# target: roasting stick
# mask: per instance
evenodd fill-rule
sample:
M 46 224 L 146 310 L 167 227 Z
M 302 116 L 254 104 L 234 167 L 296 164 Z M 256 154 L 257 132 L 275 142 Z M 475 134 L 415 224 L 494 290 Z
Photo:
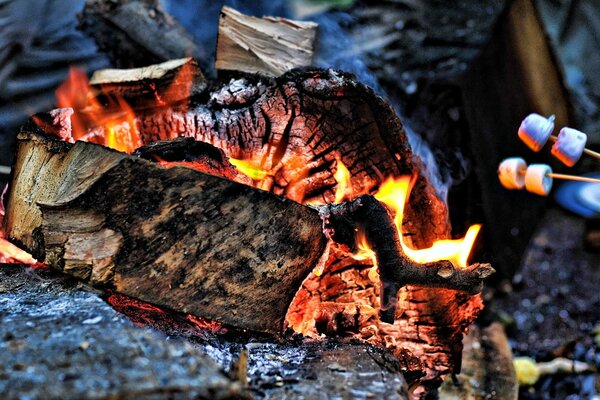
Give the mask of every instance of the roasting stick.
M 549 173 L 545 176 L 555 179 L 565 180 L 578 181 L 594 183 L 600 183 L 600 179 L 595 178 L 585 177 L 573 175 L 563 174 L 553 173 Z

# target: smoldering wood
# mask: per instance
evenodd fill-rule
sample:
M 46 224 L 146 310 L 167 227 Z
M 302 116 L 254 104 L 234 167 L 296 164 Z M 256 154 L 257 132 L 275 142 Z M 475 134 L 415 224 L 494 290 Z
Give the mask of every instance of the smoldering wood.
M 381 282 L 380 293 L 381 297 L 380 314 L 382 322 L 390 323 L 394 322 L 396 311 L 396 297 L 399 289 L 407 285 L 434 287 L 458 290 L 471 294 L 478 294 L 483 289 L 483 280 L 491 275 L 495 270 L 488 264 L 475 264 L 463 269 L 455 267 L 450 261 L 446 260 L 424 264 L 418 264 L 404 255 L 397 230 L 392 217 L 384 205 L 369 195 L 364 195 L 352 201 L 339 204 L 331 204 L 320 208 L 320 214 L 324 222 L 324 228 L 331 238 L 344 244 L 355 250 L 354 236 L 349 236 L 349 232 L 364 232 L 367 240 L 375 253 Z
M 245 15 L 230 7 L 224 6 L 220 14 L 215 66 L 217 70 L 232 70 L 263 74 L 271 76 L 279 76 L 294 68 L 312 66 L 318 25 L 312 22 L 297 21 L 276 17 L 268 17 L 258 18 Z
M 138 108 L 143 104 L 150 104 L 155 107 L 158 100 L 171 103 L 189 100 L 189 98 L 202 92 L 207 84 L 196 60 L 189 58 L 184 58 L 166 61 L 161 63 L 138 68 L 126 69 L 104 69 L 95 71 L 90 79 L 90 85 L 97 88 L 101 88 L 101 94 L 120 97 L 131 103 L 135 103 Z
M 73 145 L 35 134 L 20 133 L 14 171 L 6 213 L 6 235 L 12 240 L 24 245 L 38 260 L 96 286 L 112 288 L 118 292 L 158 305 L 243 328 L 274 334 L 281 333 L 287 308 L 301 282 L 315 266 L 322 254 L 326 240 L 321 230 L 321 221 L 316 211 L 257 189 L 181 167 L 167 168 L 90 143 L 78 142 Z
M 223 151 L 207 143 L 202 142 L 198 142 L 191 138 L 180 137 L 172 140 L 154 142 L 139 148 L 132 153 L 135 156 L 165 165 L 180 165 L 189 167 L 214 176 L 218 176 L 251 186 L 252 184 L 252 179 L 241 173 L 231 164 Z
M 80 29 L 94 39 L 100 50 L 106 53 L 110 60 L 112 65 L 118 68 L 135 68 L 179 58 L 191 56 L 203 63 L 207 58 L 207 54 L 195 44 L 183 27 L 161 8 L 160 0 L 86 0 L 84 9 L 79 16 L 80 24 Z

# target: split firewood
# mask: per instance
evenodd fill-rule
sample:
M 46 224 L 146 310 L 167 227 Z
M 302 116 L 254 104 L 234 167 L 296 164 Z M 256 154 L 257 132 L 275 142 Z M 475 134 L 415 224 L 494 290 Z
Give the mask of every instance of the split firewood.
M 272 76 L 279 76 L 295 67 L 304 67 L 312 65 L 318 24 L 312 22 L 298 21 L 275 17 L 258 18 L 244 15 L 232 8 L 225 6 L 221 9 L 216 57 L 216 70 L 235 70 Z
M 364 195 L 352 201 L 340 204 L 331 204 L 320 208 L 320 214 L 324 221 L 324 227 L 329 236 L 334 240 L 347 245 L 352 249 L 357 248 L 351 236 L 347 233 L 359 231 L 364 232 L 367 240 L 375 253 L 382 286 L 380 290 L 381 298 L 380 316 L 383 322 L 393 323 L 395 316 L 396 295 L 400 288 L 409 285 L 432 287 L 438 287 L 463 291 L 470 294 L 477 294 L 483 289 L 483 280 L 495 272 L 489 264 L 474 264 L 465 269 L 455 267 L 449 260 L 442 260 L 425 264 L 419 264 L 409 259 L 403 252 L 399 236 L 394 224 L 393 219 L 384 205 L 370 195 Z
M 155 107 L 158 103 L 171 104 L 182 101 L 187 101 L 191 96 L 201 93 L 206 86 L 204 77 L 196 61 L 191 58 L 182 58 L 168 61 L 150 66 L 130 69 L 105 69 L 95 71 L 90 80 L 90 85 L 101 88 L 101 94 L 118 96 L 140 107 L 140 102 L 145 102 Z
M 5 220 L 7 238 L 21 244 L 41 261 L 93 285 L 106 288 L 161 306 L 247 329 L 274 334 L 281 333 L 287 308 L 302 281 L 316 265 L 323 253 L 326 241 L 317 212 L 301 205 L 254 188 L 181 167 L 165 168 L 144 160 L 89 143 L 79 142 L 72 144 L 31 133 L 21 133 L 18 138 L 14 177 L 9 194 Z

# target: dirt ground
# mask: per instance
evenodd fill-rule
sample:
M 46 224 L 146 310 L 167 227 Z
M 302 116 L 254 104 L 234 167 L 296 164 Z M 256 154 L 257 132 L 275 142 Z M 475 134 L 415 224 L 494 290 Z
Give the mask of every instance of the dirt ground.
M 503 321 L 515 356 L 528 356 L 544 362 L 559 356 L 584 361 L 598 368 L 600 364 L 600 341 L 593 336 L 600 334 L 597 330 L 600 323 L 600 254 L 585 250 L 582 241 L 586 221 L 555 206 L 547 212 L 531 242 L 523 260 L 519 272 L 510 284 L 500 285 L 505 290 L 498 290 L 489 302 L 488 315 Z M 567 374 L 544 377 L 533 387 L 520 389 L 520 399 L 584 399 L 597 398 L 600 388 L 600 374 Z

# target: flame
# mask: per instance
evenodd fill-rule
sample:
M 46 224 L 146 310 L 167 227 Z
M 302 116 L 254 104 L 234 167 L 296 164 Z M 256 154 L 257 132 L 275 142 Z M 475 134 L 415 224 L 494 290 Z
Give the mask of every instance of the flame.
M 135 114 L 131 106 L 121 97 L 107 96 L 107 105 L 101 104 L 97 96 L 99 91 L 91 87 L 85 72 L 77 68 L 71 67 L 67 80 L 60 85 L 56 92 L 57 103 L 60 108 L 72 108 L 76 111 L 71 118 L 73 129 L 72 135 L 75 140 L 86 140 L 86 136 L 92 130 L 99 127 L 104 128 L 103 145 L 124 152 L 130 153 L 142 145 L 135 121 Z
M 372 249 L 367 241 L 366 236 L 363 232 L 358 232 L 356 239 L 356 243 L 358 251 L 356 253 L 352 254 L 352 258 L 359 261 L 369 260 L 373 266 L 368 273 L 369 280 L 374 283 L 379 283 L 378 265 L 377 261 L 376 254 Z
M 356 243 L 358 251 L 351 256 L 358 261 L 369 260 L 376 266 L 377 264 L 376 255 L 370 246 L 366 239 L 364 232 L 359 232 L 356 239 Z
M 337 168 L 334 177 L 337 183 L 337 186 L 335 194 L 335 203 L 341 203 L 345 199 L 353 195 L 352 190 L 351 175 L 349 171 L 342 161 L 340 155 L 336 156 Z
M 268 171 L 266 171 L 255 166 L 251 163 L 247 161 L 233 158 L 229 158 L 229 162 L 241 173 L 249 177 L 254 180 L 264 180 L 268 176 L 272 174 Z
M 435 242 L 430 248 L 422 249 L 413 249 L 404 242 L 404 237 L 402 233 L 402 224 L 404 213 L 404 207 L 412 188 L 413 180 L 407 176 L 396 178 L 390 177 L 382 184 L 379 190 L 374 197 L 395 211 L 394 220 L 395 226 L 398 231 L 402 247 L 405 254 L 413 260 L 419 263 L 425 263 L 443 260 L 449 260 L 453 264 L 462 268 L 466 268 L 470 253 L 481 226 L 480 224 L 472 225 L 468 230 L 464 238 L 455 240 L 440 240 Z

